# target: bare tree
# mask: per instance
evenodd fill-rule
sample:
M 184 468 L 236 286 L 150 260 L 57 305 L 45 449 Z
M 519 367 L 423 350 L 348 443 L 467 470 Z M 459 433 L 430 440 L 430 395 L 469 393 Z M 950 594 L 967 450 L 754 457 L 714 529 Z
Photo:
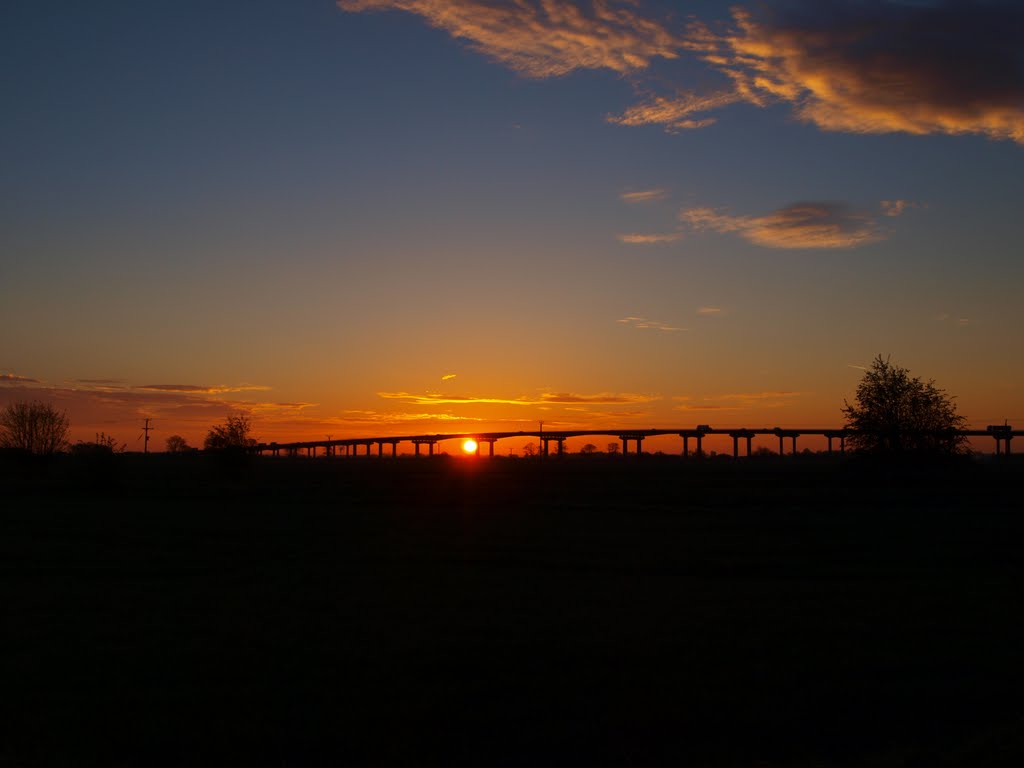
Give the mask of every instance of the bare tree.
M 532 457 L 536 455 L 537 451 L 536 445 L 532 442 L 528 442 L 525 446 L 524 445 L 522 451 L 524 457 Z
M 580 453 L 585 455 L 589 455 L 597 453 L 598 451 L 597 447 L 591 443 L 587 443 L 580 449 Z
M 95 434 L 95 440 L 90 442 L 82 441 L 78 441 L 71 449 L 72 454 L 80 456 L 94 456 L 111 455 L 115 453 L 124 453 L 127 449 L 127 445 L 123 443 L 119 446 L 116 439 L 103 432 L 100 432 Z
M 10 403 L 0 414 L 0 447 L 16 449 L 39 455 L 50 455 L 67 447 L 67 437 L 69 429 L 69 420 L 66 413 L 49 404 L 35 401 Z
M 844 402 L 843 412 L 849 428 L 855 432 L 848 439 L 853 449 L 865 452 L 894 454 L 904 452 L 967 453 L 967 439 L 955 433 L 964 427 L 966 419 L 957 413 L 953 398 L 935 385 L 933 380 L 924 382 L 918 377 L 911 377 L 908 370 L 892 363 L 879 355 L 872 362 L 857 388 L 854 403 Z
M 178 435 L 171 435 L 166 440 L 166 451 L 170 453 L 181 453 L 189 451 L 190 447 L 182 436 Z
M 212 427 L 205 438 L 204 445 L 204 450 L 224 450 L 249 448 L 256 445 L 257 441 L 250 437 L 251 429 L 251 421 L 247 414 L 240 414 L 228 417 L 225 424 Z
M 610 454 L 615 454 L 619 453 L 620 447 L 618 442 L 609 442 L 607 445 L 607 452 Z

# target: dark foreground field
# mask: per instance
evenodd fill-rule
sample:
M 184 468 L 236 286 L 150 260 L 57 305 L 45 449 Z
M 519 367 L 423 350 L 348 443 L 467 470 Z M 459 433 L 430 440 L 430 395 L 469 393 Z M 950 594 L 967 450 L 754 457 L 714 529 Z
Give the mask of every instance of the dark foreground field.
M 1024 641 L 1021 464 L 970 464 L 931 472 L 764 460 L 733 464 L 567 457 L 561 460 L 261 460 L 238 466 L 191 457 L 125 457 L 93 464 L 1 465 L 0 572 L 3 642 L 0 658 L 0 765 L 381 765 L 1018 766 L 1024 763 Z

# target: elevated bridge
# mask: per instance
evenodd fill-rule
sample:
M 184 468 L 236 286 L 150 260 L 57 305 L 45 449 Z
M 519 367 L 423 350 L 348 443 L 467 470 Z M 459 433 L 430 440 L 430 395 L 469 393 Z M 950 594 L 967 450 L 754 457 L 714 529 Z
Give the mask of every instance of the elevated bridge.
M 257 453 L 296 455 L 304 452 L 309 456 L 321 455 L 330 456 L 385 455 L 398 456 L 398 444 L 411 443 L 416 455 L 435 455 L 438 444 L 447 441 L 475 441 L 479 455 L 481 446 L 486 445 L 488 456 L 494 456 L 494 446 L 497 441 L 512 438 L 536 438 L 541 444 L 540 455 L 563 454 L 565 441 L 571 438 L 593 436 L 615 437 L 621 442 L 623 455 L 629 455 L 633 445 L 635 454 L 643 454 L 642 443 L 646 438 L 666 435 L 679 436 L 682 440 L 681 456 L 704 456 L 703 441 L 708 436 L 726 436 L 732 439 L 734 457 L 741 457 L 741 445 L 746 449 L 742 455 L 750 456 L 754 437 L 772 437 L 778 439 L 778 454 L 786 454 L 787 442 L 792 454 L 796 454 L 798 437 L 817 436 L 826 438 L 828 452 L 845 453 L 847 438 L 856 433 L 848 428 L 730 428 L 716 429 L 706 425 L 691 428 L 612 429 L 549 431 L 472 432 L 335 439 L 281 443 L 273 442 L 256 444 L 252 450 Z M 994 439 L 996 454 L 1011 454 L 1011 440 L 1024 435 L 1024 430 L 1014 430 L 1005 424 L 977 430 L 946 430 L 928 434 L 933 437 L 954 440 L 959 437 Z M 691 439 L 695 448 L 691 453 Z

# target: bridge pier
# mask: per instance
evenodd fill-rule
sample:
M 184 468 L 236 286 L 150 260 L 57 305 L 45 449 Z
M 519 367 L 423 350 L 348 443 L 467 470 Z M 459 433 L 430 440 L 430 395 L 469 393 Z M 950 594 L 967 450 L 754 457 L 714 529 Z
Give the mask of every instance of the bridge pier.
M 740 431 L 729 433 L 733 440 L 733 458 L 739 458 L 739 439 L 746 439 L 746 456 L 750 458 L 752 450 L 752 441 L 753 433 L 748 430 L 740 430 Z
M 485 442 L 488 444 L 488 456 L 493 458 L 494 454 L 494 445 L 498 438 L 477 438 L 477 453 L 479 456 L 479 449 L 480 443 Z
M 623 456 L 629 455 L 629 445 L 630 441 L 634 441 L 636 445 L 636 455 L 642 455 L 642 442 L 644 438 L 644 435 L 633 433 L 620 433 L 618 436 L 622 443 L 622 452 Z
M 420 452 L 421 445 L 427 445 L 428 449 L 428 456 L 434 456 L 434 447 L 437 441 L 436 439 L 428 438 L 415 438 L 411 441 L 413 442 L 416 456 L 421 456 L 421 450 Z
M 564 443 L 566 438 L 563 436 L 551 436 L 545 435 L 540 438 L 542 445 L 541 456 L 546 457 L 550 455 L 549 445 L 551 441 L 557 443 L 557 455 L 562 456 L 564 453 Z

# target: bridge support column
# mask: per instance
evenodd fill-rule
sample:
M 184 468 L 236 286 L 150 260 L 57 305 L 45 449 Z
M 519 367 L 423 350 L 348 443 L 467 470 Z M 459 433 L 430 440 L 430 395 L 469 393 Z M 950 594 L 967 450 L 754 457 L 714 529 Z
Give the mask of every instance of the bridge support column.
M 751 455 L 752 437 L 748 435 L 746 438 L 746 454 L 749 458 Z
M 627 438 L 623 437 L 621 438 L 622 444 L 622 453 L 624 456 L 629 454 L 629 442 Z
M 698 458 L 703 458 L 704 454 L 702 446 L 703 435 L 698 435 L 696 438 L 697 447 L 696 450 L 696 454 Z
M 738 459 L 738 444 L 739 438 L 736 434 L 732 436 L 733 444 L 733 457 Z
M 791 435 L 792 445 L 792 454 L 795 456 L 797 453 L 797 435 Z
M 682 454 L 684 458 L 688 457 L 689 453 L 689 444 L 688 446 L 689 437 L 685 435 L 683 437 L 683 452 Z

